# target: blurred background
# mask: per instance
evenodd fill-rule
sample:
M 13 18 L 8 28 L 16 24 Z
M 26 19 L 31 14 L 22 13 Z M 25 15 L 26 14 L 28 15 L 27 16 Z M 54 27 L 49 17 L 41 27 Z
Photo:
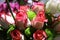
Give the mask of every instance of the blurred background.
M 4 2 L 6 0 L 0 0 L 0 4 Z
M 4 0 L 0 0 L 0 4 L 1 4 L 6 1 Z M 45 3 L 49 0 L 39 0 L 42 1 Z

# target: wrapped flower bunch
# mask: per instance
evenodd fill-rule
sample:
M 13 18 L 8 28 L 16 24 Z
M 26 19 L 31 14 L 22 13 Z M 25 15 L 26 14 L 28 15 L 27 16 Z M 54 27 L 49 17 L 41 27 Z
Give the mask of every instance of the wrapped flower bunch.
M 60 0 L 48 0 L 45 4 L 43 1 L 37 0 L 5 0 L 5 2 L 1 4 L 0 5 L 0 40 L 57 40 L 55 39 L 59 40 L 56 38 L 58 34 L 59 36 L 60 34 L 60 28 L 59 30 L 60 26 Z

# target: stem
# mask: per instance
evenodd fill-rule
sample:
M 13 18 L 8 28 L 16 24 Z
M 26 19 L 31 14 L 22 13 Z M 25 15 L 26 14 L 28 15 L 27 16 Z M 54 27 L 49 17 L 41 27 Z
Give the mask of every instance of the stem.
M 8 7 L 13 18 L 15 20 L 13 13 L 10 7 L 9 2 L 10 1 L 6 0 L 7 4 Z

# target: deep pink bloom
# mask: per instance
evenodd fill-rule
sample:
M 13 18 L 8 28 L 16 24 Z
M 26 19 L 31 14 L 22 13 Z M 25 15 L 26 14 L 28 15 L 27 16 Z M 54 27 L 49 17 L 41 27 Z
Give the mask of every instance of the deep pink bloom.
M 10 34 L 13 40 L 21 40 L 21 38 L 20 34 L 21 34 L 19 30 L 15 29 L 16 30 L 11 31 Z
M 33 2 L 32 10 L 36 12 L 37 16 L 32 20 L 32 26 L 37 29 L 41 29 L 43 26 L 45 21 L 46 23 L 47 21 L 45 17 L 45 12 L 44 7 L 44 3 L 40 2 Z
M 20 28 L 24 29 L 26 27 L 27 23 L 27 15 L 25 11 L 19 11 L 16 15 L 16 24 L 18 28 Z
M 36 19 L 37 21 L 41 22 L 45 22 L 45 18 L 46 20 L 45 16 L 45 12 L 43 11 L 39 11 L 41 12 L 38 12 Z
M 37 30 L 33 35 L 34 40 L 45 40 L 47 37 L 46 33 L 44 32 L 46 31 L 41 30 Z
M 41 29 L 43 26 L 46 19 L 45 16 L 45 12 L 43 11 L 39 11 L 41 12 L 38 12 L 37 16 L 32 20 L 32 24 L 34 28 L 39 29 Z

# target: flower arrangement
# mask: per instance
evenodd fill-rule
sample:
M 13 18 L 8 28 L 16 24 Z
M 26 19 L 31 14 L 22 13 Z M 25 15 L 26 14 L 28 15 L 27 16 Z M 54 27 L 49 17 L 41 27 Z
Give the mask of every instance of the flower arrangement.
M 60 15 L 56 16 L 58 17 L 54 16 L 55 14 L 55 12 L 56 14 L 58 10 L 60 14 L 60 12 L 58 8 L 57 10 L 57 6 L 59 9 L 60 5 L 59 6 L 60 1 L 58 0 L 49 0 L 45 5 L 44 3 L 39 1 L 40 0 L 32 0 L 34 1 L 31 0 L 32 3 L 28 5 L 27 1 L 28 3 L 28 0 L 17 0 L 14 2 L 13 0 L 9 1 L 11 0 L 5 0 L 7 1 L 2 4 L 0 4 L 0 40 L 55 40 L 55 37 L 60 34 L 60 28 L 59 30 L 60 26 Z M 57 2 L 55 3 L 56 5 L 55 7 L 54 2 Z

